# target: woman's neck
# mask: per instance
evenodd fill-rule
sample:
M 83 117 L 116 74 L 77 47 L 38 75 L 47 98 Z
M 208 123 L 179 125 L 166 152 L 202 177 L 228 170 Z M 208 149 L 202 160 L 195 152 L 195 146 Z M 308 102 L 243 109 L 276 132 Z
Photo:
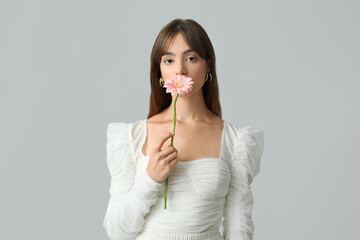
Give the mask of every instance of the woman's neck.
M 189 123 L 199 121 L 207 121 L 211 119 L 212 114 L 210 110 L 206 106 L 202 93 L 202 91 L 198 91 L 198 93 L 191 95 L 179 95 L 176 102 L 176 118 L 177 122 Z M 165 116 L 169 118 L 169 119 L 173 119 L 174 115 L 174 106 L 176 95 L 173 95 L 171 105 L 166 109 L 164 111 Z

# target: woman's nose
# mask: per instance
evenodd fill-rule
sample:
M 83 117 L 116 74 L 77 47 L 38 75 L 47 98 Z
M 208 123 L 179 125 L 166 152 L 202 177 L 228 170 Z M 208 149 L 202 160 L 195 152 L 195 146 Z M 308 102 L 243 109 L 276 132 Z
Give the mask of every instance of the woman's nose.
M 182 62 L 180 62 L 177 67 L 176 75 L 186 75 L 186 73 L 185 64 Z

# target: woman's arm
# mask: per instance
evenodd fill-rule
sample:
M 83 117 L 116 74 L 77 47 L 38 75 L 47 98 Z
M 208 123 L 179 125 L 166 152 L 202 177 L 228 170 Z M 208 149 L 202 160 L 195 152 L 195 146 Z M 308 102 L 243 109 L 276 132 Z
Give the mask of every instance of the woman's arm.
M 111 240 L 124 240 L 129 239 L 142 229 L 144 218 L 150 210 L 150 207 L 158 200 L 158 194 L 164 184 L 155 181 L 149 176 L 146 169 L 142 170 L 136 175 L 136 164 L 132 152 L 132 148 L 129 136 L 130 132 L 128 123 L 120 122 L 109 123 L 107 131 L 107 143 L 106 147 L 107 151 L 107 164 L 111 177 L 110 194 L 110 198 L 104 220 L 103 225 L 108 235 Z
M 252 240 L 254 232 L 254 225 L 252 219 L 253 197 L 250 184 L 252 183 L 254 178 L 260 170 L 260 161 L 264 146 L 264 135 L 262 130 L 252 126 L 246 126 L 246 127 L 238 129 L 237 142 L 235 146 L 232 160 L 231 173 L 231 180 L 228 194 L 227 192 L 224 213 L 224 217 L 223 226 L 224 230 L 223 235 L 225 240 Z

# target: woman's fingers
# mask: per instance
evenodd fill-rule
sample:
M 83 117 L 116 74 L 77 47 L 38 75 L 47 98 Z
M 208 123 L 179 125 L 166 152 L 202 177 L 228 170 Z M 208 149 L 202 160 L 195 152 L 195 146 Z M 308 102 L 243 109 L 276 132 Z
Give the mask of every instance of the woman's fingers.
M 160 141 L 154 148 L 150 155 L 149 161 L 148 164 L 147 169 L 149 176 L 153 178 L 154 180 L 158 182 L 162 182 L 166 180 L 166 179 L 169 175 L 177 162 L 177 156 L 178 150 L 173 146 L 169 146 L 161 151 L 161 148 L 164 144 L 166 140 L 173 136 L 174 136 L 175 133 L 169 132 L 169 133 L 163 136 Z
M 174 168 L 174 167 L 179 161 L 177 157 L 176 158 L 172 160 L 169 164 L 170 167 L 173 168 Z
M 163 145 L 167 140 L 168 139 L 176 134 L 173 132 L 168 132 L 166 135 L 161 137 L 161 141 L 157 144 L 159 145 L 156 145 L 156 149 L 157 151 L 161 151 L 161 148 Z
M 172 146 L 169 146 L 164 152 L 164 156 L 167 156 L 164 159 L 165 162 L 169 163 L 176 159 L 177 157 L 177 153 L 178 153 L 177 149 Z

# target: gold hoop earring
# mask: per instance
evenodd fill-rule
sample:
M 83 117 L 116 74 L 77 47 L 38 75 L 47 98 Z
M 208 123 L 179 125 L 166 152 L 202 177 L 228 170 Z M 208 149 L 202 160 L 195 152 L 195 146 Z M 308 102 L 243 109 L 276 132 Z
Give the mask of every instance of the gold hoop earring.
M 205 82 L 208 81 L 208 80 L 210 74 L 210 83 L 212 80 L 212 75 L 209 71 L 206 76 Z
M 160 86 L 163 87 L 164 87 L 165 82 L 164 81 L 163 77 L 160 77 L 159 82 Z

